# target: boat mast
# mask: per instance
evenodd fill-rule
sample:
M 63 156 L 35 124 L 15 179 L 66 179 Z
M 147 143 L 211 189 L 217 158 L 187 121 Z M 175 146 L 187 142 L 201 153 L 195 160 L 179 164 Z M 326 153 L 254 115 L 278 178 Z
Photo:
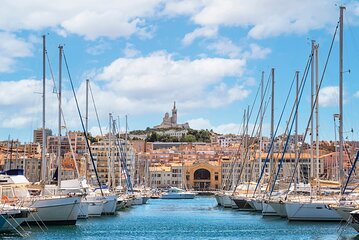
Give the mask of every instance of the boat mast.
M 241 144 L 241 156 L 242 164 L 246 163 L 245 162 L 244 160 L 245 142 L 245 137 L 246 129 L 245 131 L 246 122 L 246 118 L 247 120 L 246 114 L 249 114 L 246 111 L 246 109 L 244 109 L 243 122 L 242 130 L 243 128 L 242 134 L 242 138 L 241 140 L 243 144 Z M 236 167 L 236 162 L 234 162 L 234 166 L 233 171 L 234 174 L 235 172 L 238 174 L 236 174 L 237 176 L 235 177 L 233 173 L 233 175 L 233 181 L 231 185 L 232 185 L 234 191 L 236 190 L 235 187 L 236 187 L 234 183 L 235 183 L 235 179 L 238 183 L 238 181 L 243 180 L 243 175 L 239 176 L 238 172 L 236 171 L 234 171 L 234 169 L 240 166 L 240 164 L 239 163 Z
M 61 114 L 62 108 L 61 110 L 62 96 L 62 56 L 63 46 L 60 45 L 58 48 L 59 48 L 59 81 L 58 100 L 59 107 L 58 126 L 58 152 L 57 150 L 58 157 L 57 165 L 58 163 L 58 178 L 57 176 L 58 182 L 58 189 L 61 189 L 61 174 L 62 170 L 61 151 Z
M 115 170 L 114 158 L 111 153 L 111 168 L 112 181 L 111 185 L 113 190 L 116 186 L 116 180 L 115 175 L 116 177 Z M 111 133 L 113 137 L 114 135 L 114 139 L 116 139 L 116 131 L 115 133 L 116 122 L 113 118 L 113 116 L 111 116 L 112 126 Z M 112 143 L 113 140 L 111 138 L 110 146 L 111 152 L 114 150 L 112 145 L 113 141 Z M 115 153 L 114 156 L 116 155 Z
M 109 124 L 108 141 L 109 141 L 108 146 L 108 159 L 107 163 L 108 167 L 108 181 L 107 185 L 110 186 L 111 182 L 111 165 L 112 151 L 112 134 L 111 130 L 112 120 L 112 115 L 113 114 L 109 113 Z
M 316 168 L 317 188 L 317 192 L 319 192 L 319 186 L 320 188 L 319 179 L 319 172 L 320 168 L 319 155 L 319 103 L 319 87 L 318 68 L 318 52 L 319 44 L 317 44 L 314 46 L 315 58 L 315 67 L 316 91 L 316 104 L 315 108 L 316 120 Z
M 273 67 L 271 70 L 272 80 L 272 85 L 271 102 L 271 120 L 270 137 L 272 142 L 274 142 L 273 137 L 274 139 L 274 82 L 275 84 L 274 77 L 275 77 L 274 72 L 275 71 Z M 273 147 L 271 148 L 270 159 L 269 170 L 269 174 L 272 174 L 273 167 L 274 161 L 274 151 Z
M 295 164 L 298 160 L 298 108 L 299 104 L 298 100 L 299 90 L 299 71 L 296 71 L 296 98 L 295 103 L 296 101 L 295 124 L 295 137 L 294 141 L 295 147 Z M 294 182 L 294 187 L 295 191 L 297 188 L 297 184 L 296 186 L 299 176 L 299 168 L 297 168 L 296 175 L 297 175 Z
M 43 79 L 42 83 L 43 87 L 42 98 L 42 149 L 41 154 L 42 152 L 41 171 L 41 178 L 40 180 L 46 181 L 46 140 L 45 121 L 45 100 L 46 78 L 46 69 L 45 71 L 46 65 L 45 63 L 46 59 L 46 36 L 44 35 L 42 36 L 43 40 Z
M 262 71 L 261 80 L 261 96 L 260 113 L 260 117 L 259 134 L 259 151 L 258 168 L 259 170 L 262 169 L 262 148 L 263 146 L 262 131 L 263 117 L 264 113 L 263 109 L 264 99 L 264 71 Z M 260 171 L 258 171 L 258 180 L 260 176 Z
M 124 148 L 125 146 L 124 157 L 125 155 L 124 160 L 125 160 L 123 164 L 125 169 L 127 168 L 127 160 L 128 160 L 127 158 L 128 154 L 127 156 L 128 151 L 127 146 L 128 133 L 127 131 L 128 127 L 127 123 L 128 125 L 127 120 L 127 115 L 125 115 L 125 143 Z M 129 189 L 126 190 L 129 191 Z M 128 182 L 128 179 L 127 180 Z
M 121 191 L 122 189 L 122 171 L 121 160 L 121 156 L 119 156 L 118 159 L 118 165 L 119 173 L 119 177 L 118 186 L 119 184 Z M 118 124 L 117 122 L 118 126 L 118 137 L 120 140 L 120 118 L 121 117 L 117 116 Z M 120 147 L 119 145 L 118 147 Z M 120 142 L 121 144 L 121 141 Z
M 85 112 L 86 110 L 85 115 L 86 113 L 85 118 L 85 126 L 86 134 L 88 134 L 88 99 L 89 83 L 89 79 L 86 79 L 86 108 Z
M 249 161 L 246 160 L 250 160 L 250 156 L 249 139 L 249 127 L 248 129 L 250 114 L 249 115 L 250 109 L 249 111 L 250 107 L 248 104 L 247 108 L 247 112 L 246 127 L 245 140 L 246 138 L 245 145 L 246 152 L 249 153 L 245 155 L 247 155 L 247 159 L 246 159 L 244 164 L 246 165 L 244 166 L 245 172 L 245 181 L 248 182 L 250 181 L 249 176 L 247 171 L 248 163 Z
M 314 178 L 314 159 L 313 138 L 314 123 L 313 116 L 310 120 L 310 160 L 311 158 L 310 167 L 310 179 L 313 180 Z M 313 61 L 314 56 L 315 40 L 312 40 L 311 43 L 311 52 L 312 56 L 311 67 L 311 108 L 313 108 L 314 102 L 314 59 Z
M 339 180 L 341 188 L 343 187 L 344 176 L 343 161 L 343 15 L 345 8 L 344 6 L 340 6 L 340 24 L 339 45 L 339 165 Z

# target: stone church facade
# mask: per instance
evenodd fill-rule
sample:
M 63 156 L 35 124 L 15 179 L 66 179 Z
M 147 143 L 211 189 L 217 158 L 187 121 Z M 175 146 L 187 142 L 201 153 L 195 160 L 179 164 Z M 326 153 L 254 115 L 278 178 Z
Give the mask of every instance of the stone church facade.
M 172 114 L 171 117 L 167 111 L 165 114 L 162 122 L 160 125 L 154 126 L 154 129 L 165 129 L 176 128 L 187 129 L 189 128 L 189 124 L 188 123 L 180 124 L 177 123 L 177 113 L 176 102 L 174 102 L 174 105 L 172 110 Z

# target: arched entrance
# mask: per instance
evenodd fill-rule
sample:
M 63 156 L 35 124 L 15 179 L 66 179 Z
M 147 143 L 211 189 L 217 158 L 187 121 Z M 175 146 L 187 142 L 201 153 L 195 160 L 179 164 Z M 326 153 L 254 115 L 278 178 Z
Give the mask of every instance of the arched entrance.
M 211 179 L 211 172 L 206 169 L 201 168 L 201 169 L 196 170 L 194 173 L 194 188 L 197 190 L 206 190 L 210 187 Z

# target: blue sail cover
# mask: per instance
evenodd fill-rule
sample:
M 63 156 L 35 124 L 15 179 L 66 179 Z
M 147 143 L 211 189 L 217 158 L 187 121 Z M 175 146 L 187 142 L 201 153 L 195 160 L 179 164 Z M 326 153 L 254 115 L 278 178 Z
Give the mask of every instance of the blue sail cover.
M 22 169 L 12 169 L 5 171 L 1 171 L 0 174 L 13 176 L 20 175 L 24 175 L 24 170 Z

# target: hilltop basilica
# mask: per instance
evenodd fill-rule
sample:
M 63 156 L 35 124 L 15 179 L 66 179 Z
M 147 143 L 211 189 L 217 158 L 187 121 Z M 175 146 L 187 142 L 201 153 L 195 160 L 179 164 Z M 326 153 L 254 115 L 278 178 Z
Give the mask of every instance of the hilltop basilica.
M 170 117 L 168 112 L 165 113 L 162 123 L 160 125 L 154 126 L 154 129 L 165 129 L 176 128 L 187 129 L 189 128 L 189 124 L 188 123 L 180 124 L 177 123 L 177 115 L 176 102 L 174 102 L 174 105 L 172 111 L 172 116 Z

